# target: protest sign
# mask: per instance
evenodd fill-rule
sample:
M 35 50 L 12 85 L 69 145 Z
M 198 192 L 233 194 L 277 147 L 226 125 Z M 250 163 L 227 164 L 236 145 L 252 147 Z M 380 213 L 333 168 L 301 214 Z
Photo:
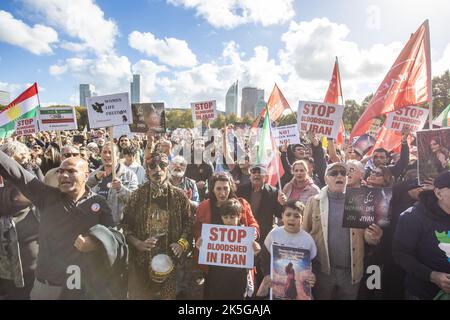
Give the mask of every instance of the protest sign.
M 449 152 L 450 144 L 450 128 L 444 128 L 440 129 L 426 130 L 417 131 L 418 161 L 418 169 L 419 183 L 422 184 L 428 179 L 433 179 L 440 173 L 446 170 L 450 170 L 450 156 Z
M 387 114 L 385 125 L 387 129 L 392 129 L 401 133 L 404 128 L 410 129 L 411 133 L 415 132 L 423 128 L 425 124 L 428 117 L 429 109 L 425 109 L 420 107 L 410 106 L 395 111 Z
M 130 138 L 133 136 L 130 130 L 130 126 L 128 125 L 122 125 L 120 126 L 116 126 L 114 129 L 113 133 L 113 137 L 114 139 L 118 139 L 123 135 L 128 135 L 126 136 Z
M 207 101 L 197 102 L 191 103 L 191 106 L 194 124 L 197 121 L 214 119 L 216 115 L 216 100 L 211 100 L 213 101 Z
M 244 268 L 251 269 L 254 265 L 254 254 L 253 245 L 255 230 L 253 227 L 244 227 L 208 224 L 203 224 L 201 236 L 202 240 L 202 244 L 199 250 L 199 264 L 212 265 L 239 268 Z
M 298 126 L 295 124 L 291 125 L 283 126 L 272 128 L 272 134 L 276 144 L 278 148 L 279 147 L 283 145 L 284 145 L 287 141 L 288 145 L 300 144 L 300 140 Z
M 390 225 L 389 206 L 392 195 L 392 188 L 373 188 L 363 187 L 361 188 L 346 188 L 345 198 L 343 224 L 343 228 L 357 228 L 364 229 L 374 223 L 382 227 Z
M 303 101 L 299 101 L 298 113 L 297 115 L 299 131 L 306 132 L 311 131 L 315 133 L 320 134 L 329 138 L 336 139 L 338 134 L 340 124 L 345 106 L 315 102 Z
M 76 130 L 78 129 L 76 116 L 74 107 L 53 107 L 49 108 L 45 108 L 39 109 L 39 127 L 41 131 L 53 131 Z
M 166 131 L 165 122 L 165 114 L 164 103 L 140 103 L 132 104 L 133 122 L 130 126 L 130 132 L 146 133 L 150 129 L 151 129 L 158 133 L 163 133 Z
M 88 115 L 90 128 L 96 128 L 109 127 L 128 124 L 132 123 L 132 114 L 129 99 L 129 93 L 118 93 L 120 94 L 105 95 L 103 96 L 87 97 L 86 100 L 87 111 Z
M 15 132 L 17 136 L 27 135 L 31 135 L 36 133 L 39 132 L 38 127 L 37 120 L 34 118 L 27 118 L 29 119 L 24 119 L 16 121 L 15 124 Z
M 379 119 L 376 118 L 372 120 L 372 123 L 367 133 L 369 135 L 375 138 L 376 138 L 381 128 L 381 122 L 383 122 Z
M 368 134 L 364 134 L 364 135 L 358 137 L 352 144 L 353 148 L 361 157 L 365 155 L 374 145 L 376 141 L 374 137 Z
M 305 249 L 291 247 L 274 244 L 272 245 L 271 268 L 271 275 L 272 287 L 270 295 L 270 300 L 311 300 L 311 289 L 306 281 L 307 277 L 311 271 L 310 251 Z

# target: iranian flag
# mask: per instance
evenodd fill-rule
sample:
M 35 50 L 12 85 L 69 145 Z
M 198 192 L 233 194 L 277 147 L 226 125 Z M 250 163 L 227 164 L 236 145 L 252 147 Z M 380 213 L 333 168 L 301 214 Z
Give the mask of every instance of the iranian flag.
M 433 120 L 433 125 L 435 125 L 441 127 L 450 127 L 450 103 L 434 121 Z
M 26 90 L 21 94 L 3 110 L 0 114 L 0 138 L 8 137 L 14 133 L 15 122 L 19 120 L 36 117 L 37 109 L 40 105 L 39 104 L 37 83 L 34 83 L 31 87 Z
M 284 172 L 280 157 L 277 152 L 277 148 L 271 133 L 271 129 L 269 112 L 266 112 L 265 114 L 261 138 L 260 139 L 258 151 L 257 156 L 257 164 L 260 164 L 266 167 L 267 171 L 267 183 L 273 186 L 276 186 L 278 182 L 281 189 L 280 179 Z

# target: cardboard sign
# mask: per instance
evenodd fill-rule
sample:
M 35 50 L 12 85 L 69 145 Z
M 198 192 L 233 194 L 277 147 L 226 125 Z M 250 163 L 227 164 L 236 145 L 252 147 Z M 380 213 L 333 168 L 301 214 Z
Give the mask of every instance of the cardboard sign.
M 213 101 L 209 101 L 197 102 L 191 103 L 191 106 L 194 124 L 197 121 L 205 120 L 214 119 L 216 115 L 216 100 L 211 100 Z
M 255 233 L 255 229 L 252 227 L 244 227 L 208 224 L 203 224 L 201 236 L 202 240 L 202 244 L 199 251 L 199 264 L 212 265 L 239 268 L 244 268 L 251 269 L 254 265 L 254 255 L 253 244 Z
M 298 127 L 297 124 L 283 126 L 272 128 L 272 134 L 278 148 L 286 143 L 287 141 L 288 145 L 291 145 L 296 144 L 300 144 L 300 140 Z
M 315 102 L 299 101 L 298 113 L 297 116 L 299 129 L 303 132 L 311 131 L 317 134 L 325 136 L 328 138 L 336 139 L 338 134 L 340 124 L 345 106 Z
M 418 167 L 419 183 L 422 184 L 429 179 L 433 179 L 442 172 L 450 169 L 450 156 L 449 152 L 450 144 L 450 128 L 444 128 L 440 129 L 426 130 L 417 131 L 418 161 L 417 160 Z
M 382 227 L 390 225 L 389 206 L 392 195 L 392 188 L 371 188 L 363 187 L 361 188 L 347 188 L 345 195 L 343 226 L 345 228 L 356 228 L 365 229 L 374 223 Z
M 155 132 L 162 133 L 166 132 L 165 119 L 165 112 L 164 103 L 160 102 L 161 103 L 142 103 L 132 104 L 133 123 L 130 126 L 130 132 L 146 133 L 150 129 L 154 130 Z
M 306 276 L 312 269 L 311 265 L 310 252 L 309 250 L 273 244 L 272 246 L 271 267 L 271 275 L 272 287 L 270 295 L 270 300 L 312 300 L 311 289 L 306 282 Z
M 41 131 L 53 131 L 76 130 L 78 129 L 76 116 L 74 107 L 54 107 L 50 108 L 45 108 L 39 109 L 39 126 Z
M 422 108 L 413 106 L 409 106 L 387 114 L 386 123 L 386 128 L 401 132 L 405 128 L 409 128 L 412 133 L 422 129 L 428 119 L 429 109 Z
M 25 119 L 19 120 L 15 122 L 15 132 L 17 136 L 27 135 L 31 135 L 36 133 L 39 132 L 38 127 L 37 120 L 34 118 L 28 118 L 30 119 Z
M 107 95 L 103 96 L 87 97 L 86 100 L 87 111 L 88 115 L 90 128 L 96 128 L 109 127 L 128 124 L 132 123 L 132 116 L 131 107 L 129 101 L 129 93 L 118 93 L 120 94 Z

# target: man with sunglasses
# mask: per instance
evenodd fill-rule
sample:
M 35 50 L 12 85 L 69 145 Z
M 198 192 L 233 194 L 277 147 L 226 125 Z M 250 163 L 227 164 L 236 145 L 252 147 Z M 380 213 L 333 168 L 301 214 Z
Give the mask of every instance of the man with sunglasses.
M 44 178 L 44 183 L 50 186 L 57 188 L 59 183 L 58 180 L 58 175 L 57 173 L 58 167 L 57 167 L 47 171 Z M 67 145 L 62 148 L 61 153 L 61 162 L 72 157 L 79 157 L 80 155 L 79 149 L 76 147 L 71 145 Z
M 39 238 L 39 249 L 34 286 L 31 292 L 31 299 L 80 299 L 89 296 L 103 296 L 100 288 L 93 286 L 92 279 L 101 277 L 106 274 L 93 268 L 93 256 L 88 253 L 101 249 L 100 243 L 92 234 L 93 228 L 113 226 L 111 210 L 103 198 L 95 194 L 85 185 L 89 174 L 86 161 L 78 157 L 71 157 L 63 161 L 57 170 L 58 180 L 58 188 L 51 187 L 40 181 L 0 150 L 0 175 L 17 187 L 38 209 L 40 215 Z M 75 273 L 79 276 L 78 284 L 70 277 Z M 103 287 L 104 292 L 109 292 L 108 288 Z
M 122 224 L 127 240 L 130 245 L 128 290 L 130 299 L 176 299 L 176 280 L 177 270 L 176 259 L 182 264 L 187 253 L 191 250 L 192 236 L 192 223 L 191 204 L 184 191 L 169 184 L 168 171 L 169 163 L 167 155 L 159 152 L 150 152 L 146 158 L 146 168 L 149 181 L 140 186 L 132 195 L 125 208 Z M 173 270 L 164 274 L 162 279 L 152 278 L 156 274 L 152 268 L 152 259 L 159 254 L 167 255 L 172 262 Z
M 320 300 L 340 299 L 351 300 L 356 299 L 361 279 L 363 275 L 364 247 L 364 241 L 371 245 L 379 244 L 383 231 L 375 223 L 366 229 L 350 229 L 342 227 L 345 199 L 345 192 L 347 184 L 347 167 L 345 163 L 337 162 L 328 165 L 325 174 L 326 185 L 319 194 L 310 198 L 307 203 L 305 211 L 303 229 L 313 237 L 317 246 L 317 257 L 313 262 L 313 271 L 317 277 L 317 282 L 313 292 L 315 297 Z

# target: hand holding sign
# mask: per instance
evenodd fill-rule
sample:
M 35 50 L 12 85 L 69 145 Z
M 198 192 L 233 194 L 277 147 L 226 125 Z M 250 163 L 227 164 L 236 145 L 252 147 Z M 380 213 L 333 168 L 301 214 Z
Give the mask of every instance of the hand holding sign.
M 368 238 L 374 243 L 379 243 L 383 234 L 383 230 L 376 224 L 372 224 L 367 228 L 365 229 L 365 233 Z

